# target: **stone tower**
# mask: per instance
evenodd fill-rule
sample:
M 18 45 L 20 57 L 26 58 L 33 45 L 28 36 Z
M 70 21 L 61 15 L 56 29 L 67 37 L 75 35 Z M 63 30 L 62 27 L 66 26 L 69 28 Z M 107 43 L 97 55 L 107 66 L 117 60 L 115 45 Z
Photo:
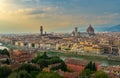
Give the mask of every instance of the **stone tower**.
M 43 36 L 43 26 L 40 26 L 40 36 Z

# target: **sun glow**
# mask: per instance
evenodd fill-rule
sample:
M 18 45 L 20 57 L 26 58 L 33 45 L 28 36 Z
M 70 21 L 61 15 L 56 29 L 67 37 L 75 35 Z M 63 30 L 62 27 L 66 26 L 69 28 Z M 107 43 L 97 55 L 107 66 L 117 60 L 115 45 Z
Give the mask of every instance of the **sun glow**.
M 0 0 L 0 20 L 4 21 L 2 20 L 8 20 L 9 16 L 8 13 L 9 15 L 9 8 L 10 10 L 9 4 L 7 0 Z
M 2 12 L 6 10 L 6 1 L 4 0 L 0 0 L 0 12 Z

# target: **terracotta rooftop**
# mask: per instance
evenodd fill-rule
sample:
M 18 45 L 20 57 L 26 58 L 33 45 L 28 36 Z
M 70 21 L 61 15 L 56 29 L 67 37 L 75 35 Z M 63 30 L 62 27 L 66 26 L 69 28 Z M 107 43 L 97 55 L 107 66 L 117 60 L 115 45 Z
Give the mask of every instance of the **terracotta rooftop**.
M 85 65 L 89 62 L 80 60 L 74 59 L 67 59 L 66 58 L 65 63 L 69 64 L 80 65 Z

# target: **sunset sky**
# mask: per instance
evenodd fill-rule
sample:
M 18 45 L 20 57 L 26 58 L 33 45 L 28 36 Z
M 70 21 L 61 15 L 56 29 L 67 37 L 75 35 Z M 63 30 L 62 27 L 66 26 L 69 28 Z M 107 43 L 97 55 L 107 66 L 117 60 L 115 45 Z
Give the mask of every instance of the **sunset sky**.
M 46 32 L 68 32 L 73 31 L 71 30 L 75 28 L 73 27 L 79 27 L 79 31 L 83 31 L 82 29 L 86 28 L 90 24 L 92 24 L 94 28 L 95 27 L 100 26 L 98 27 L 105 26 L 110 26 L 120 24 L 120 0 L 0 0 L 0 33 L 12 33 L 31 32 L 39 32 L 39 26 L 44 26 Z

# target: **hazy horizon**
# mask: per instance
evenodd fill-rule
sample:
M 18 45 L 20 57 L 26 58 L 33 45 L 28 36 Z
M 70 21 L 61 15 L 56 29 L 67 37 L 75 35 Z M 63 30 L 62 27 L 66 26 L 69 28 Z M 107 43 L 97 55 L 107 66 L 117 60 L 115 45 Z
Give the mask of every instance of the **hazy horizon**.
M 35 33 L 39 33 L 39 28 L 41 25 L 43 26 L 45 31 L 50 32 L 73 32 L 71 31 L 75 28 L 73 27 L 78 27 L 79 29 L 79 31 L 86 31 L 85 29 L 90 25 L 88 24 L 92 24 L 93 27 L 97 28 L 111 26 L 118 25 L 120 20 L 120 7 L 119 9 L 120 1 L 118 0 L 0 0 L 0 6 L 1 4 L 0 11 L 0 33 L 25 33 L 23 32 L 30 33 L 28 32 Z

